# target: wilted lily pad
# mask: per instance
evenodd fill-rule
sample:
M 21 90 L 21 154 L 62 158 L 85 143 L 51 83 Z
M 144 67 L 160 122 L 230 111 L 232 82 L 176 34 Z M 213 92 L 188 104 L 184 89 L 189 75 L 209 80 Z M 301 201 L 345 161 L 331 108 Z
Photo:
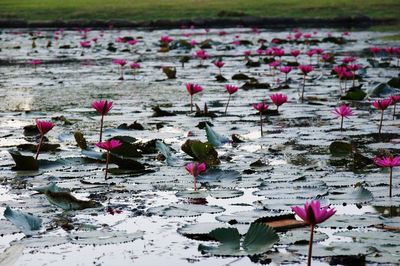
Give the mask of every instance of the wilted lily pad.
M 95 201 L 91 200 L 88 201 L 80 200 L 76 198 L 71 194 L 67 192 L 52 192 L 48 190 L 44 193 L 50 203 L 67 211 L 76 210 L 82 210 L 88 208 L 98 208 L 103 206 L 99 203 Z
M 38 161 L 32 156 L 30 156 L 22 155 L 20 152 L 12 150 L 9 150 L 9 152 L 13 159 L 16 165 L 17 166 L 13 167 L 13 170 L 38 170 L 39 168 Z

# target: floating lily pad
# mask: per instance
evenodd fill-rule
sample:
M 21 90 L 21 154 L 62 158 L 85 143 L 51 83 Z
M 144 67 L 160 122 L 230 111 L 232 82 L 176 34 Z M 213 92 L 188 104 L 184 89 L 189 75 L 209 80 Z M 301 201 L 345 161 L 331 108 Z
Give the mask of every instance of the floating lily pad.
M 144 236 L 144 231 L 137 231 L 133 233 L 128 233 L 125 231 L 117 231 L 99 230 L 94 231 L 78 231 L 70 233 L 68 236 L 69 239 L 72 244 L 83 245 L 99 245 L 120 244 L 134 241 Z
M 210 222 L 208 223 L 199 223 L 186 225 L 180 228 L 178 228 L 177 232 L 185 236 L 186 237 L 197 240 L 207 241 L 212 240 L 217 240 L 213 238 L 212 238 L 209 233 L 215 229 L 220 228 L 221 228 L 222 224 L 220 223 L 214 222 Z M 249 225 L 242 224 L 238 224 L 230 227 L 231 228 L 235 228 L 239 231 L 240 235 L 245 235 L 249 228 Z
M 353 145 L 349 143 L 339 141 L 335 141 L 330 144 L 329 149 L 331 153 L 332 154 L 337 156 L 342 155 L 346 155 L 351 153 L 353 149 Z
M 220 163 L 220 160 L 218 158 L 218 153 L 210 143 L 204 143 L 198 140 L 192 140 L 188 139 L 181 147 L 181 149 L 190 156 L 194 158 L 196 160 L 200 162 L 204 162 L 208 165 L 210 166 L 215 165 Z
M 364 99 L 367 94 L 360 88 L 359 87 L 355 87 L 351 89 L 345 94 L 345 95 L 341 97 L 341 100 L 347 100 L 360 101 Z
M 310 231 L 308 227 L 306 228 L 308 229 L 297 229 L 288 231 L 280 235 L 280 239 L 279 244 L 285 245 L 296 244 L 303 244 L 308 245 L 310 236 Z M 316 242 L 320 242 L 325 240 L 328 239 L 328 235 L 324 233 L 317 231 L 314 234 L 313 241 Z
M 174 194 L 178 197 L 187 198 L 205 198 L 209 196 L 210 196 L 217 199 L 225 199 L 239 197 L 243 195 L 243 191 L 237 190 L 223 190 L 219 189 L 218 190 L 214 190 L 186 191 L 181 191 Z
M 164 216 L 171 217 L 185 217 L 198 216 L 204 213 L 208 213 L 212 214 L 222 212 L 226 209 L 219 206 L 209 205 L 182 204 L 181 204 L 171 204 L 171 205 L 148 208 L 147 213 L 154 215 Z
M 240 236 L 239 231 L 235 228 L 219 228 L 210 232 L 210 236 L 215 239 L 220 243 L 218 246 L 208 246 L 201 244 L 199 245 L 198 250 L 205 254 L 220 256 L 244 256 L 260 254 L 267 252 L 275 243 L 279 241 L 279 236 L 275 233 L 273 229 L 263 224 L 252 223 L 242 243 L 240 241 Z

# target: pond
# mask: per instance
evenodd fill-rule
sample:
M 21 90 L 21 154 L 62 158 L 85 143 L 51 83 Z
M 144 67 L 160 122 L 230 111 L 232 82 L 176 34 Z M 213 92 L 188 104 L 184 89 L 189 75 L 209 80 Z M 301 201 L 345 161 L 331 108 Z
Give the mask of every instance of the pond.
M 291 208 L 315 199 L 338 210 L 334 216 L 316 227 L 314 238 L 313 265 L 399 264 L 400 197 L 399 168 L 393 167 L 393 196 L 389 197 L 389 169 L 377 166 L 372 159 L 376 156 L 400 154 L 400 115 L 393 115 L 393 105 L 383 111 L 382 132 L 378 134 L 381 112 L 372 106 L 371 102 L 400 93 L 398 52 L 387 53 L 383 48 L 400 46 L 399 42 L 386 38 L 399 33 L 362 31 L 343 32 L 333 29 L 303 29 L 280 31 L 238 28 L 208 30 L 191 28 L 169 30 L 125 29 L 100 30 L 96 29 L 2 29 L 0 36 L 0 96 L 2 100 L 0 120 L 0 251 L 0 264 L 9 265 L 198 265 L 300 265 L 306 263 L 310 228 L 300 223 L 294 229 L 280 225 L 275 228 L 279 239 L 264 252 L 240 256 L 231 250 L 214 250 L 218 244 L 208 233 L 217 228 L 236 228 L 243 237 L 254 221 L 266 223 L 294 218 Z M 112 157 L 108 179 L 104 180 L 105 156 L 95 144 L 99 141 L 100 116 L 92 106 L 92 102 L 101 99 L 112 101 L 114 106 L 104 117 L 103 140 L 114 138 L 123 142 L 125 150 Z M 188 139 L 212 142 L 196 158 L 207 163 L 207 171 L 197 176 L 195 192 L 193 179 L 184 166 L 196 159 Z M 39 156 L 38 169 L 32 169 L 21 155 L 34 156 L 39 138 L 35 125 L 35 119 L 52 121 L 56 126 L 46 134 Z M 332 70 L 344 61 L 359 67 L 348 79 L 340 81 Z M 340 131 L 340 121 L 331 111 L 344 102 L 353 110 Z M 192 96 L 197 107 L 190 113 L 190 98 L 186 88 L 187 83 L 199 84 L 204 90 Z M 273 93 L 284 93 L 288 99 L 277 111 L 270 98 Z M 252 105 L 261 101 L 270 105 L 262 116 L 264 133 L 260 134 L 260 114 Z M 27 229 L 24 214 L 32 214 L 29 219 L 40 219 L 40 227 Z M 312 71 L 304 75 L 297 69 L 298 63 L 312 66 Z M 230 96 L 225 88 L 228 83 L 240 88 Z M 287 81 L 279 68 L 283 66 L 291 66 Z M 127 64 L 121 69 L 114 59 L 126 60 Z M 96 203 L 94 208 L 81 207 L 89 200 Z M 83 143 L 83 137 L 88 147 L 78 147 L 76 139 Z M 214 65 L 215 60 L 226 63 L 219 69 Z M 23 160 L 16 166 L 12 154 Z M 374 56 L 370 47 L 382 48 Z M 294 49 L 301 52 L 296 58 L 290 53 Z M 304 88 L 304 101 L 299 99 Z M 72 206 L 72 202 L 78 204 L 77 211 Z M 183 152 L 182 145 L 190 150 Z

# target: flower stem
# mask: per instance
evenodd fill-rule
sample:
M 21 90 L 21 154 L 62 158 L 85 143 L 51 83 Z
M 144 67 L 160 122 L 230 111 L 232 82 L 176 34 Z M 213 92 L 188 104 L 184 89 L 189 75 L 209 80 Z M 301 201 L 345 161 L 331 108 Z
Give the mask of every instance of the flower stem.
M 310 235 L 309 246 L 308 255 L 307 266 L 311 266 L 312 251 L 313 241 L 314 229 L 314 225 L 311 225 L 311 230 Z
M 393 167 L 390 167 L 390 173 L 389 180 L 390 178 L 389 183 L 389 197 L 392 197 L 392 177 Z
M 192 114 L 193 110 L 193 95 L 190 95 L 190 111 Z
M 230 93 L 229 95 L 228 102 L 227 102 L 225 110 L 225 116 L 226 116 L 229 103 L 230 103 L 231 95 Z
M 110 157 L 110 153 L 111 152 L 107 151 L 106 162 L 105 176 L 105 180 L 107 180 L 108 170 L 109 161 Z
M 343 122 L 344 118 L 342 115 L 341 120 L 341 125 L 340 130 L 343 131 Z
M 261 136 L 263 136 L 263 122 L 262 115 L 262 111 L 260 111 L 260 122 Z
M 38 145 L 36 154 L 35 158 L 37 161 L 38 157 L 40 150 L 41 147 L 43 142 L 44 135 L 41 135 L 41 137 Z
M 123 74 L 123 68 L 124 67 L 120 66 L 120 80 L 123 80 L 124 79 Z
M 303 103 L 304 99 L 304 92 L 306 81 L 306 76 L 304 73 L 303 83 L 301 95 L 301 103 Z
M 383 121 L 384 110 L 382 110 L 381 115 L 379 127 L 379 134 L 381 134 L 381 130 Z
M 196 182 L 197 184 L 197 179 L 195 175 L 194 176 L 194 191 L 197 191 L 197 187 Z
M 101 118 L 100 124 L 101 122 L 100 127 L 100 138 L 99 142 L 102 142 L 102 137 L 103 125 L 104 115 L 102 115 Z

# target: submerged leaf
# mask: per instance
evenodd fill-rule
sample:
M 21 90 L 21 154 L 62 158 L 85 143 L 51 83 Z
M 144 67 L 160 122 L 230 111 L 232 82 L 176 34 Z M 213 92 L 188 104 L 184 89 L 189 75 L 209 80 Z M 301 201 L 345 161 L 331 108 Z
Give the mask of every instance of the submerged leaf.
M 4 217 L 12 223 L 22 231 L 25 235 L 29 236 L 33 235 L 35 230 L 36 231 L 40 230 L 42 226 L 42 219 L 38 217 L 18 211 L 14 211 L 8 206 L 7 206 L 5 211 L 4 212 Z

